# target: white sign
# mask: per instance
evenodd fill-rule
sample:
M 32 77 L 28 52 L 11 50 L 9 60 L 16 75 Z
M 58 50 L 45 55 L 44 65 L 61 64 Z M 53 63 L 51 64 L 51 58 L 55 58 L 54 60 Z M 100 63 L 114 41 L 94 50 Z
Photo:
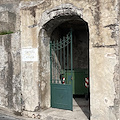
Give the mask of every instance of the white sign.
M 37 48 L 33 48 L 29 49 L 25 48 L 27 49 L 22 49 L 22 61 L 38 61 L 38 49 Z

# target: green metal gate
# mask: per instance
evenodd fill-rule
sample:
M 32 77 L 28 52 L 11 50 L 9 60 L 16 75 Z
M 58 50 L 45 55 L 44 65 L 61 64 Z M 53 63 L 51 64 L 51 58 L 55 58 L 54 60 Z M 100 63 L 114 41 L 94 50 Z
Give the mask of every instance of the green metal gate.
M 67 35 L 63 37 L 63 39 L 58 40 L 50 41 L 50 71 L 51 89 L 51 107 L 56 108 L 71 110 L 73 110 L 73 103 L 72 98 L 73 100 L 72 85 L 72 72 L 73 66 L 72 61 L 73 63 L 72 52 L 72 30 L 70 30 L 70 31 Z M 65 77 L 67 72 L 65 71 L 69 70 L 70 71 L 66 78 Z

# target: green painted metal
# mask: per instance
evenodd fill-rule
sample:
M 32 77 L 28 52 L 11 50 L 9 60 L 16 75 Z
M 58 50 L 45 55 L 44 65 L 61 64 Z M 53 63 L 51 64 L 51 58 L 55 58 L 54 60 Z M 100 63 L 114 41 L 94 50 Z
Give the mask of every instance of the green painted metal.
M 53 84 L 51 85 L 52 91 L 51 95 L 52 93 L 52 107 L 54 108 L 58 108 L 63 109 L 70 110 L 74 109 L 72 107 L 71 101 L 72 102 L 71 96 L 72 98 L 71 93 L 71 87 L 73 87 L 69 84 L 64 84 L 66 85 L 60 84 Z
M 73 92 L 72 90 L 73 94 L 78 95 L 83 95 L 88 94 L 88 89 L 90 88 L 86 88 L 85 85 L 85 78 L 89 77 L 88 76 L 88 69 L 77 69 L 73 70 L 72 74 L 73 72 L 72 76 L 73 74 L 73 88 L 72 86 Z M 68 75 L 71 75 L 71 71 L 69 70 L 68 70 L 66 71 L 65 72 L 65 76 L 66 78 L 70 76 Z
M 50 41 L 50 69 L 51 93 L 51 107 L 58 108 L 62 109 L 73 110 L 73 103 L 72 98 L 73 100 L 72 85 L 72 71 L 73 67 L 72 58 L 72 30 L 70 30 L 70 32 L 65 36 L 62 39 L 54 41 Z M 70 71 L 66 78 L 65 74 L 68 72 L 65 71 Z M 65 84 L 63 84 L 63 77 L 65 77 Z

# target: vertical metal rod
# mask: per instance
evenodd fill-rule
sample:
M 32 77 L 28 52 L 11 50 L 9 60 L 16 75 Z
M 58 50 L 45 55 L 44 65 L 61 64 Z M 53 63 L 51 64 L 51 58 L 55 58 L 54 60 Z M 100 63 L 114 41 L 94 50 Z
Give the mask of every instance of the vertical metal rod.
M 52 85 L 52 41 L 50 41 L 50 82 Z
M 58 77 L 59 79 L 58 74 L 59 70 L 58 72 L 59 66 L 58 67 L 59 63 L 58 62 L 59 62 L 58 55 L 58 39 L 57 41 L 57 46 L 56 44 L 57 48 L 57 52 L 56 59 L 57 61 L 56 60 L 57 64 L 56 62 L 57 66 L 57 83 L 59 83 L 59 80 Z
M 63 43 L 64 49 L 63 47 L 64 53 L 64 75 L 65 75 L 65 37 L 63 37 L 63 41 L 64 45 Z M 65 77 L 65 76 L 64 76 L 64 77 Z
M 71 45 L 71 96 L 72 94 L 71 99 L 73 96 L 73 86 L 72 88 L 73 84 L 73 79 L 72 81 L 73 77 L 73 69 L 72 71 L 73 67 L 73 61 L 72 54 L 73 56 L 72 49 L 72 28 L 70 32 Z M 71 104 L 73 104 L 73 100 L 71 100 Z M 71 109 L 72 111 L 73 109 L 73 105 Z
M 52 64 L 53 60 L 52 62 L 53 57 L 52 59 L 53 55 L 52 57 L 52 41 L 50 41 L 50 82 L 51 88 L 50 86 L 51 96 L 51 106 L 52 104 Z
M 72 78 L 72 73 L 73 71 L 72 72 L 73 66 L 73 62 L 72 53 L 73 55 L 72 50 L 72 28 L 70 32 L 71 45 L 71 76 Z
M 71 83 L 72 85 L 73 73 L 73 60 L 72 55 L 73 57 L 72 48 L 72 29 L 70 30 L 70 34 L 71 46 Z
M 53 68 L 54 68 L 53 74 L 54 78 L 54 84 L 56 79 L 55 73 L 56 75 L 56 68 L 55 61 L 56 63 L 55 58 L 55 41 L 53 41 L 53 53 L 54 51 L 53 55 L 54 63 L 52 64 L 54 64 Z
M 69 82 L 68 76 L 69 66 L 69 36 L 67 34 L 67 85 Z
M 63 74 L 62 73 L 62 43 L 60 38 L 60 68 L 61 66 L 60 70 L 60 74 Z M 60 75 L 60 79 L 63 79 L 61 77 L 63 76 Z

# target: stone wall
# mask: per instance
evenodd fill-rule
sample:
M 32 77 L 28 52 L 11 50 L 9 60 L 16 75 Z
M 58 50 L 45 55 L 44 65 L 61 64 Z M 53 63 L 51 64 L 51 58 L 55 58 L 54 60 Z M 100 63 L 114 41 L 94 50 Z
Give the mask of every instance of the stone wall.
M 13 28 L 14 32 L 16 31 L 20 31 L 20 17 L 19 12 L 20 14 L 19 10 L 19 6 L 20 0 L 1 0 L 0 3 L 0 13 L 1 15 L 0 16 L 3 18 L 0 18 L 0 30 L 1 28 L 1 27 L 5 26 L 4 29 L 5 27 L 10 29 L 10 27 Z M 9 24 L 8 22 L 9 19 Z M 5 21 L 6 20 L 8 21 Z
M 49 57 L 48 53 L 49 53 L 48 49 L 49 45 L 43 44 L 41 42 L 49 41 L 50 35 L 53 30 L 60 24 L 65 21 L 65 19 L 61 20 L 56 18 L 58 17 L 62 19 L 62 16 L 66 16 L 71 15 L 76 15 L 80 17 L 88 23 L 89 29 L 89 40 L 90 38 L 89 45 L 90 67 L 90 98 L 91 120 L 117 120 L 119 115 L 117 114 L 118 110 L 117 106 L 119 106 L 119 91 L 118 86 L 119 86 L 117 69 L 119 64 L 118 57 L 118 39 L 119 41 L 118 34 L 118 2 L 110 0 L 103 1 L 97 0 L 96 1 L 92 0 L 80 1 L 76 0 L 72 1 L 61 0 L 61 1 L 52 0 L 46 1 L 48 0 L 38 1 L 39 0 L 31 2 L 27 1 L 28 2 L 21 2 L 20 7 L 21 5 L 21 17 L 22 25 L 21 23 L 22 37 L 22 48 L 37 48 L 39 51 L 39 58 L 37 62 L 37 66 L 39 65 L 43 68 L 41 73 L 41 68 L 38 72 L 40 76 L 34 78 L 36 85 L 34 92 L 37 85 L 37 81 L 40 81 L 41 85 L 39 89 L 43 88 L 44 92 L 48 91 L 47 95 L 44 99 L 44 102 L 40 100 L 40 103 L 45 104 L 42 106 L 50 107 L 45 103 L 50 101 L 49 95 L 49 85 L 45 84 L 48 83 L 49 76 L 45 76 L 45 68 L 49 69 L 49 63 L 48 59 Z M 22 80 L 27 80 L 28 84 L 31 77 L 28 77 Z M 25 63 L 30 66 L 30 61 Z M 38 68 L 34 69 L 33 67 L 29 68 L 36 70 L 40 68 Z M 38 35 L 33 38 L 32 35 L 36 35 L 34 34 Z M 36 46 L 34 46 L 34 41 L 36 41 Z M 38 99 L 40 95 L 36 96 L 36 99 Z M 36 107 L 38 104 L 39 99 L 36 103 Z M 41 29 L 45 26 L 45 30 Z M 35 104 L 34 102 L 33 108 L 35 108 Z M 24 77 L 27 74 L 25 73 Z M 44 79 L 44 82 L 41 80 Z M 38 34 L 39 32 L 40 30 L 40 34 Z M 27 90 L 23 92 L 27 92 Z M 36 93 L 33 94 L 36 95 Z M 31 71 L 26 71 L 29 72 Z
M 20 111 L 21 109 L 21 90 L 20 73 L 20 42 L 19 35 L 18 35 L 15 33 L 7 35 L 0 35 L 0 57 L 0 89 L 1 87 L 0 95 L 1 93 L 0 100 L 0 106 L 9 107 L 7 108 L 13 109 L 17 111 Z
M 119 39 L 118 44 L 119 44 L 118 57 L 119 61 L 117 74 L 118 76 L 117 84 L 118 88 L 117 86 L 118 90 L 115 90 L 119 92 L 116 94 L 118 94 L 118 98 L 116 103 L 117 109 L 117 115 L 119 120 L 120 118 L 120 89 L 119 87 L 120 83 L 119 81 L 120 77 L 120 73 L 119 75 L 120 71 L 120 66 L 119 68 L 120 64 L 120 39 L 119 41 L 120 37 L 120 1 L 118 1 L 118 6 L 117 10 L 118 12 L 117 23 L 119 24 L 117 34 L 118 32 L 118 41 Z
M 4 12 L 0 12 L 0 32 L 7 31 L 9 31 L 14 32 L 15 30 L 15 29 L 16 15 L 13 13 L 6 11 L 2 11 Z
M 8 11 L 16 15 L 16 19 L 14 31 L 14 34 L 10 35 L 0 36 L 0 49 L 4 52 L 0 52 L 1 56 L 0 65 L 1 63 L 0 72 L 1 76 L 0 80 L 2 89 L 0 98 L 2 106 L 11 107 L 19 109 L 20 103 L 19 101 L 21 97 L 22 103 L 25 110 L 31 111 L 35 111 L 41 108 L 46 108 L 50 107 L 50 77 L 49 44 L 50 36 L 53 30 L 58 26 L 64 22 L 70 20 L 70 16 L 78 16 L 88 23 L 89 31 L 89 46 L 90 80 L 90 100 L 91 120 L 116 120 L 120 119 L 120 104 L 120 100 L 119 65 L 119 55 L 120 51 L 119 34 L 120 34 L 119 30 L 120 8 L 120 4 L 119 0 L 114 1 L 112 0 L 79 0 L 68 0 L 31 0 L 23 0 L 19 5 L 19 1 L 17 2 L 8 0 L 4 1 L 2 0 L 0 6 L 0 12 Z M 32 53 L 31 61 L 28 57 L 30 56 L 23 56 L 27 53 Z M 20 50 L 22 51 L 22 55 L 20 54 Z M 21 76 L 21 83 L 20 80 L 20 74 Z M 21 70 L 19 69 L 21 64 Z M 20 91 L 23 93 L 20 95 Z M 2 25 L 3 20 L 0 25 Z M 19 57 L 22 56 L 22 59 Z M 15 2 L 15 4 L 12 3 Z
M 0 106 L 9 108 L 16 111 L 21 111 L 21 61 L 20 38 L 20 25 L 19 8 L 19 1 L 9 1 L 3 0 L 5 1 L 0 1 L 0 33 L 3 32 L 5 33 L 10 32 L 14 32 L 11 34 L 0 35 L 0 56 L 0 89 L 1 87 L 0 96 Z

